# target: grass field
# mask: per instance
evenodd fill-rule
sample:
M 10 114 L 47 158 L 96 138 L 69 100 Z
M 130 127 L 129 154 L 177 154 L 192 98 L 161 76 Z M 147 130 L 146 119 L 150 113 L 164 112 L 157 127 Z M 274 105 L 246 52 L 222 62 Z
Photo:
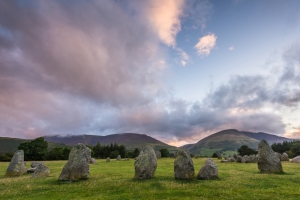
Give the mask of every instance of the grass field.
M 46 161 L 45 163 L 51 170 L 50 177 L 39 179 L 32 179 L 30 173 L 19 177 L 9 178 L 3 177 L 9 162 L 0 162 L 0 199 L 28 199 L 32 200 L 41 199 L 118 199 L 122 200 L 129 199 L 249 199 L 300 199 L 300 164 L 286 162 L 282 162 L 285 174 L 262 174 L 258 171 L 257 164 L 253 163 L 221 163 L 216 159 L 219 171 L 219 180 L 204 181 L 195 179 L 190 181 L 174 180 L 173 167 L 174 159 L 170 158 L 158 159 L 158 165 L 154 179 L 148 180 L 133 180 L 134 172 L 134 160 L 118 162 L 114 160 L 108 163 L 103 160 L 97 160 L 97 164 L 90 165 L 90 179 L 83 181 L 68 183 L 61 183 L 57 181 L 59 175 L 66 161 Z M 201 157 L 200 159 L 194 159 L 195 170 L 196 175 L 206 159 Z

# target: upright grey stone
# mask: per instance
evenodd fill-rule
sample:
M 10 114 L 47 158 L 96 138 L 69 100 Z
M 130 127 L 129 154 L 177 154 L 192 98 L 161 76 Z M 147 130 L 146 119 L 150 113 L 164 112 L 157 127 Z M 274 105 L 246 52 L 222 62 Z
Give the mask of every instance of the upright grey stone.
M 45 163 L 41 161 L 33 161 L 30 166 L 33 168 L 36 168 L 38 166 L 36 165 L 43 164 Z
M 244 163 L 249 163 L 250 161 L 250 159 L 248 155 L 244 155 L 242 158 L 241 162 Z
M 116 159 L 116 161 L 121 161 L 121 156 L 119 154 Z
M 289 156 L 284 152 L 281 156 L 280 160 L 283 161 L 289 161 Z
M 296 163 L 300 163 L 300 156 L 296 156 L 298 157 L 294 157 L 292 160 L 292 162 Z
M 237 156 L 238 157 L 235 153 L 233 156 L 233 158 L 237 160 Z
M 159 151 L 157 151 L 155 152 L 157 159 L 160 159 L 161 157 L 161 152 Z
M 106 162 L 110 162 L 110 157 L 107 157 L 106 160 Z
M 84 179 L 88 179 L 90 174 L 89 165 L 91 158 L 91 150 L 83 144 L 82 143 L 78 143 L 77 145 L 72 148 L 70 153 L 69 155 L 69 159 L 65 166 L 64 167 L 60 175 L 58 180 L 63 181 L 74 181 Z
M 283 172 L 282 166 L 279 158 L 276 152 L 273 151 L 269 145 L 265 140 L 261 140 L 259 144 L 258 145 L 258 169 L 263 173 L 279 173 Z
M 277 152 L 275 152 L 279 159 L 281 159 L 281 154 Z
M 218 159 L 222 159 L 222 156 L 220 152 L 216 152 Z
M 135 174 L 134 178 L 137 179 L 150 179 L 154 176 L 157 166 L 157 159 L 153 148 L 149 146 L 146 146 L 140 153 L 139 155 L 135 161 L 134 165 L 135 167 Z
M 238 155 L 237 158 L 237 162 L 241 163 L 242 161 L 242 156 Z
M 91 158 L 90 163 L 91 164 L 96 164 L 97 162 L 95 158 Z
M 48 177 L 50 173 L 50 171 L 47 166 L 42 163 L 42 164 L 37 165 L 37 166 L 32 176 L 32 178 L 37 178 Z
M 254 155 L 250 155 L 249 158 L 249 162 L 252 163 L 256 163 L 257 161 L 257 157 Z
M 200 170 L 197 176 L 197 179 L 204 180 L 218 179 L 218 169 L 216 163 L 211 159 L 207 159 L 203 166 Z
M 236 159 L 234 157 L 230 157 L 228 160 L 231 162 L 236 162 Z
M 6 171 L 5 176 L 11 177 L 12 176 L 20 176 L 27 172 L 27 169 L 24 163 L 24 152 L 23 150 L 19 150 L 15 152 L 8 167 Z
M 176 179 L 193 179 L 194 177 L 195 172 L 194 171 L 194 165 L 189 153 L 185 150 L 183 149 L 179 149 L 177 152 L 176 157 L 174 163 L 174 174 Z

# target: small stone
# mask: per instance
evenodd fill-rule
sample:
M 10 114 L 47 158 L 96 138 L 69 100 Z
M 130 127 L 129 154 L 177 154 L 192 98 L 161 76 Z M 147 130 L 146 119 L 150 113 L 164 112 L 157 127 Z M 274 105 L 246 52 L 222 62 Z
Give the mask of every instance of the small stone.
M 36 168 L 38 166 L 36 165 L 43 164 L 45 163 L 41 161 L 40 162 L 38 161 L 33 161 L 30 166 L 33 168 Z
M 82 143 L 78 143 L 77 145 L 72 148 L 70 153 L 69 155 L 69 159 L 65 166 L 64 167 L 60 175 L 58 180 L 63 181 L 72 181 L 88 179 L 90 174 L 89 165 L 91 158 L 91 150 L 83 144 Z
M 121 155 L 118 155 L 116 159 L 116 161 L 121 161 Z
M 47 166 L 43 164 L 39 164 L 36 168 L 35 172 L 33 173 L 32 178 L 37 178 L 48 177 L 50 173 L 50 171 Z
M 229 160 L 231 162 L 236 162 L 236 159 L 234 157 L 230 157 Z
M 292 162 L 296 163 L 300 163 L 300 156 L 296 156 L 298 157 L 294 157 L 292 160 Z
M 248 155 L 244 155 L 242 158 L 241 162 L 244 163 L 249 163 L 250 161 L 250 157 Z
M 140 153 L 136 160 L 135 161 L 134 165 L 135 169 L 135 174 L 134 178 L 137 179 L 150 179 L 155 176 L 154 175 L 157 167 L 157 159 L 153 148 L 149 146 L 146 146 Z
M 129 161 L 130 159 L 129 158 L 125 158 L 124 161 Z
M 263 173 L 282 173 L 283 171 L 281 163 L 277 153 L 273 151 L 269 145 L 265 140 L 261 140 L 259 144 L 258 145 L 258 169 Z
M 289 156 L 284 152 L 281 156 L 280 160 L 283 161 L 289 161 Z
M 240 163 L 242 162 L 242 156 L 238 155 L 237 158 L 237 162 Z
M 91 158 L 90 163 L 91 164 L 96 164 L 97 162 L 95 158 Z
M 23 150 L 19 150 L 15 152 L 7 169 L 6 172 L 5 176 L 11 177 L 12 176 L 20 176 L 24 174 L 25 173 L 27 173 L 27 169 L 24 163 L 24 152 Z
M 194 171 L 194 165 L 189 153 L 185 150 L 183 149 L 179 149 L 176 154 L 177 155 L 174 162 L 174 174 L 176 179 L 193 179 L 194 177 L 195 172 Z
M 201 169 L 200 170 L 197 176 L 197 179 L 204 180 L 218 179 L 218 169 L 216 163 L 211 159 L 207 159 L 205 163 Z
M 106 162 L 110 162 L 110 157 L 107 157 L 106 160 Z
M 160 159 L 161 157 L 161 152 L 159 151 L 157 151 L 155 152 L 157 159 Z

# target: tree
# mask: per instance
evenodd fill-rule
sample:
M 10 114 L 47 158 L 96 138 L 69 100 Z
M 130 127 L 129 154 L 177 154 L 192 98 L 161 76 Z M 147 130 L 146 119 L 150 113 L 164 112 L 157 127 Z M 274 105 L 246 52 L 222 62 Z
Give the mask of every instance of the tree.
M 158 150 L 161 152 L 161 157 L 168 157 L 169 156 L 169 152 L 168 149 L 163 148 L 163 149 Z
M 48 142 L 43 139 L 45 138 L 42 137 L 40 137 L 28 142 L 21 143 L 18 147 L 19 151 L 20 150 L 22 149 L 24 152 L 24 159 L 27 160 L 45 160 L 46 158 L 47 153 L 48 149 Z
M 109 157 L 112 158 L 117 158 L 118 154 L 119 156 L 119 152 L 120 151 L 116 150 L 111 152 Z
M 294 156 L 299 156 L 300 154 L 300 143 L 299 142 L 292 144 L 292 145 L 290 149 L 291 153 L 292 151 Z
M 136 147 L 132 154 L 133 159 L 134 158 L 139 156 L 140 150 L 137 148 Z
M 246 145 L 242 145 L 238 150 L 238 154 L 241 156 L 248 155 L 258 154 L 256 153 L 258 152 L 250 148 Z

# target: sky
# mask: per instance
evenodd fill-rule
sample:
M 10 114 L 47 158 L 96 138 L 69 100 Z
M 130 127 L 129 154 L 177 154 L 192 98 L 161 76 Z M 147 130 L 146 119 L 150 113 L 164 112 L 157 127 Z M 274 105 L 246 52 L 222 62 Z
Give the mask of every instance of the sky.
M 119 133 L 137 133 L 149 135 L 166 143 L 177 146 L 196 142 L 209 135 L 225 129 L 235 129 L 243 131 L 263 132 L 291 138 L 300 138 L 300 0 L 229 0 L 225 1 L 209 0 L 105 0 L 72 1 L 13 0 L 0 2 L 0 137 L 33 138 L 48 135 L 79 135 L 83 134 L 104 135 Z

